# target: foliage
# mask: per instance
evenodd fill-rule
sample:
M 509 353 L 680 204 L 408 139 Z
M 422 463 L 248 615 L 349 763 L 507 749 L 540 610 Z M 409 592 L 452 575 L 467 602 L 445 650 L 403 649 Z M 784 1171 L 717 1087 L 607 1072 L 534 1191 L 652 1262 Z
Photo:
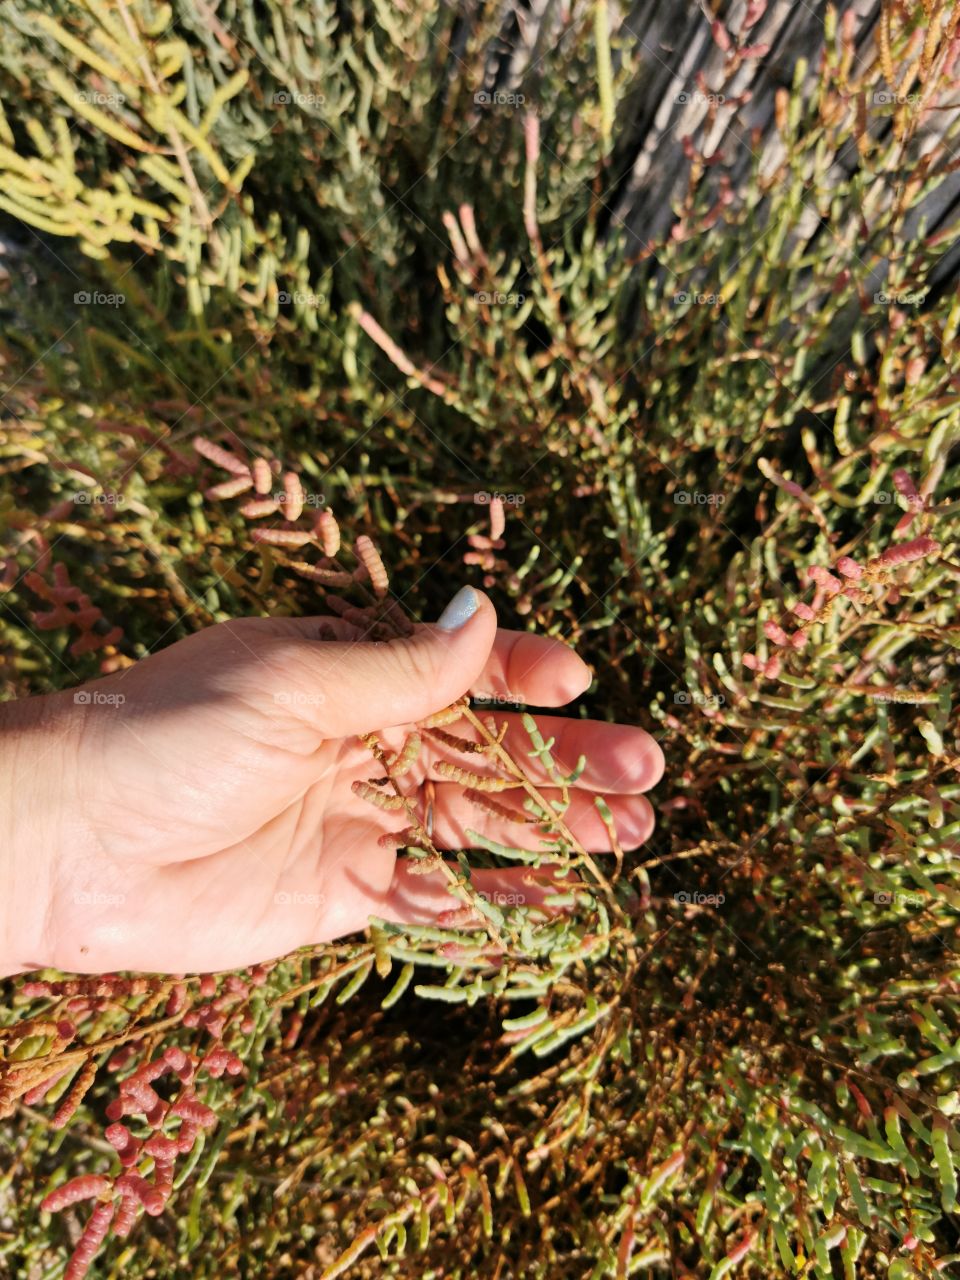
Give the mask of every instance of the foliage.
M 617 124 L 644 69 L 641 42 L 623 25 L 606 41 L 603 4 L 570 8 L 538 65 L 496 99 L 485 61 L 500 9 L 484 5 L 469 19 L 444 6 L 90 3 L 5 6 L 1 205 L 17 248 L 4 294 L 2 641 L 8 694 L 44 691 L 117 669 L 188 631 L 240 614 L 316 611 L 330 591 L 263 539 L 250 494 L 204 496 L 225 477 L 190 445 L 200 435 L 301 484 L 308 528 L 311 502 L 376 540 L 409 613 L 427 617 L 448 594 L 451 572 L 489 587 L 504 620 L 569 638 L 597 670 L 584 712 L 649 725 L 669 759 L 657 833 L 646 849 L 592 871 L 566 842 L 584 881 L 557 921 L 484 911 L 434 931 L 382 929 L 242 975 L 108 980 L 91 988 L 9 982 L 2 1035 L 8 1169 L 0 1181 L 0 1253 L 14 1270 L 59 1275 L 87 1209 L 50 1220 L 37 1210 L 42 1196 L 74 1176 L 118 1177 L 124 1165 L 98 1132 L 135 1072 L 176 1061 L 217 1123 L 187 1135 L 160 1209 L 100 1256 L 102 1274 L 511 1276 L 935 1275 L 954 1270 L 960 1093 L 957 934 L 956 523 L 960 293 L 938 267 L 958 238 L 952 213 L 931 233 L 921 211 L 955 169 L 957 16 L 949 5 L 885 5 L 873 52 L 857 50 L 854 18 L 827 10 L 821 62 L 796 65 L 767 135 L 749 132 L 736 88 L 762 4 L 735 30 L 713 23 L 724 61 L 688 146 L 689 180 L 666 239 L 641 243 L 608 208 L 622 177 Z M 99 1067 L 67 1128 L 49 1125 L 87 1059 Z M 733 157 L 708 149 L 722 94 L 742 149 Z M 145 1109 L 131 1133 L 146 1142 L 181 1131 Z M 12 1081 L 38 1089 L 54 1065 L 68 1071 L 27 1103 Z M 467 867 L 511 855 L 471 850 Z M 146 1151 L 142 1176 L 162 1176 Z

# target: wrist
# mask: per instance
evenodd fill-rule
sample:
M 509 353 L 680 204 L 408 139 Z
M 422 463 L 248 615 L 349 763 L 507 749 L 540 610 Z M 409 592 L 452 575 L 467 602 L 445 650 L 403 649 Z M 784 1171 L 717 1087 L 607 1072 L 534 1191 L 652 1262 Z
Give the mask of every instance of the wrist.
M 52 964 L 48 924 L 57 884 L 57 862 L 72 845 L 70 829 L 78 820 L 80 744 L 84 707 L 75 703 L 72 691 L 26 698 L 0 704 L 0 811 L 3 815 L 3 835 L 0 858 L 0 977 Z

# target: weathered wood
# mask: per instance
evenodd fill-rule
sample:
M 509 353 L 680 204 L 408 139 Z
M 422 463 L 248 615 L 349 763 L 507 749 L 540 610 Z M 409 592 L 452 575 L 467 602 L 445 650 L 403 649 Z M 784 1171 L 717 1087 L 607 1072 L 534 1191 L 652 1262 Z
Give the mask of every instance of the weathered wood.
M 735 188 L 744 181 L 756 158 L 750 134 L 760 131 L 759 153 L 764 171 L 773 170 L 783 149 L 773 121 L 776 89 L 792 84 L 797 61 L 806 58 L 813 78 L 822 48 L 826 0 L 773 0 L 749 34 L 749 43 L 771 46 L 763 57 L 746 61 L 728 81 L 723 80 L 724 55 L 712 36 L 709 6 L 673 0 L 636 0 L 635 4 L 610 5 L 610 27 L 615 66 L 632 59 L 637 63 L 628 89 L 619 106 L 609 184 L 603 198 L 610 227 L 626 231 L 639 245 L 665 235 L 674 220 L 674 208 L 684 189 L 688 167 L 681 140 L 688 134 L 706 156 L 720 152 Z M 534 103 L 538 79 L 560 39 L 570 38 L 569 7 L 563 0 L 533 0 L 526 8 L 510 7 L 491 55 L 491 83 L 505 91 L 522 92 Z M 912 234 L 923 217 L 930 233 L 952 223 L 960 213 L 960 175 L 951 175 L 911 214 L 905 231 Z M 839 0 L 838 14 L 852 10 L 856 16 L 856 58 L 865 69 L 876 59 L 875 34 L 880 11 L 880 0 Z M 931 112 L 911 145 L 916 157 L 959 129 L 957 110 Z M 748 0 L 733 0 L 718 7 L 718 15 L 732 32 L 740 29 Z M 960 266 L 960 250 L 949 248 L 935 273 L 937 282 L 952 277 Z M 811 205 L 797 232 L 800 241 L 822 233 L 819 212 Z M 852 146 L 835 159 L 837 179 L 854 172 L 860 159 Z M 723 96 L 711 125 L 706 126 L 713 103 L 697 88 L 699 75 L 711 91 Z M 729 99 L 748 91 L 753 98 L 737 111 L 729 105 Z M 893 199 L 893 186 L 882 198 Z M 584 92 L 597 92 L 592 82 Z

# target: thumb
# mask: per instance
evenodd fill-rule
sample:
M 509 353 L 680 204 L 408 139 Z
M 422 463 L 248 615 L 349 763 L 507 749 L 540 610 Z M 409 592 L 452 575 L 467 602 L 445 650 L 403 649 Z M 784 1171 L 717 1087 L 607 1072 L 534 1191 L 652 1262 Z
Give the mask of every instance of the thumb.
M 466 586 L 454 596 L 435 624 L 418 625 L 412 637 L 382 642 L 319 642 L 309 637 L 317 624 L 308 619 L 297 620 L 297 631 L 303 636 L 284 657 L 282 678 L 291 695 L 291 704 L 312 705 L 310 720 L 327 737 L 345 737 L 418 721 L 458 699 L 474 685 L 484 668 L 497 633 L 496 610 L 484 594 Z

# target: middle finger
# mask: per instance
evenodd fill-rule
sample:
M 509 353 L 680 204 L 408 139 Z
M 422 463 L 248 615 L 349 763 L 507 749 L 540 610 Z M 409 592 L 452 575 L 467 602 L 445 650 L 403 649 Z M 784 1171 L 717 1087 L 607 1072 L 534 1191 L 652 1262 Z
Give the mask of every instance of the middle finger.
M 629 795 L 647 791 L 656 785 L 663 773 L 664 759 L 658 743 L 642 729 L 627 725 L 538 714 L 533 717 L 544 740 L 556 739 L 550 753 L 562 775 L 574 771 L 581 753 L 586 759 L 585 769 L 575 785 L 579 788 L 612 795 Z M 437 766 L 441 761 L 450 761 L 477 773 L 492 775 L 497 771 L 491 756 L 478 752 L 462 752 L 426 730 L 422 736 L 422 748 L 416 767 L 419 780 L 450 781 Z M 537 756 L 531 754 L 532 744 L 519 713 L 495 713 L 496 725 L 507 724 L 503 746 L 534 783 L 548 785 L 557 783 Z M 466 719 L 443 727 L 442 732 L 476 743 L 481 739 L 478 732 Z M 476 714 L 482 718 L 491 713 L 477 709 Z

